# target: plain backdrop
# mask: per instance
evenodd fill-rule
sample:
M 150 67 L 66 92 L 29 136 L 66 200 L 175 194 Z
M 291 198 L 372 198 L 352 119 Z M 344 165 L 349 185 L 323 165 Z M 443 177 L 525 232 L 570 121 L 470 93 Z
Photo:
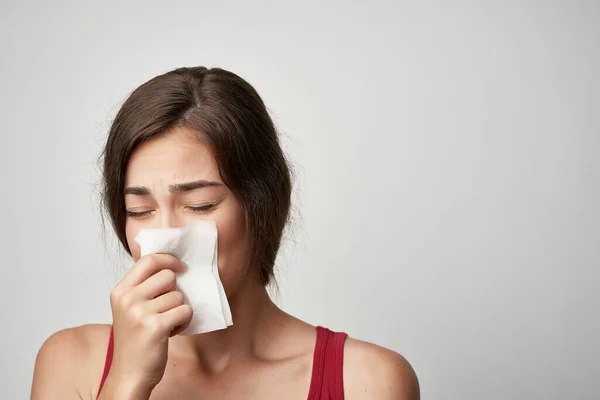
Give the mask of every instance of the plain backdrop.
M 102 235 L 97 190 L 97 160 L 116 110 L 134 88 L 154 76 L 180 66 L 218 66 L 235 72 L 254 85 L 267 103 L 296 172 L 294 219 L 278 261 L 279 305 L 296 316 L 396 350 L 409 360 L 419 376 L 423 399 L 600 399 L 600 188 L 600 1 L 456 1 L 452 2 L 350 1 L 245 1 L 31 2 L 10 0 L 0 4 L 0 157 L 1 183 L 0 398 L 28 398 L 36 353 L 45 339 L 56 330 L 88 323 L 110 323 L 109 292 L 131 261 L 119 254 L 112 235 Z

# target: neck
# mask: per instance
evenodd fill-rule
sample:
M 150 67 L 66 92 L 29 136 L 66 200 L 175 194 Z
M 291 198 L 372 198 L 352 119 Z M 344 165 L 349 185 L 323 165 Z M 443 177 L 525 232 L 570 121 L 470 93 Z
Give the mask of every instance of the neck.
M 257 284 L 250 284 L 242 286 L 234 298 L 229 299 L 234 324 L 226 329 L 198 335 L 186 336 L 176 336 L 170 340 L 178 350 L 176 355 L 188 359 L 192 357 L 202 370 L 209 374 L 216 374 L 223 371 L 234 362 L 246 360 L 250 358 L 263 358 L 268 357 L 268 350 L 269 338 L 274 336 L 280 326 L 284 323 L 286 314 L 273 303 L 264 286 Z

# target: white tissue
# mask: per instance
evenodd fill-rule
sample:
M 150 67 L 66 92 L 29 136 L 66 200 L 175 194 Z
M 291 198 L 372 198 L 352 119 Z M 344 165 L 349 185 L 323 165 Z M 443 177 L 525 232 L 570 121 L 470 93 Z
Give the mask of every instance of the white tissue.
M 186 264 L 188 268 L 185 272 L 177 274 L 177 289 L 183 293 L 185 299 L 185 303 L 190 305 L 193 311 L 193 316 L 189 326 L 180 334 L 189 335 L 204 333 L 227 328 L 233 324 L 231 312 L 222 283 L 220 279 L 217 264 L 218 254 L 217 231 L 215 221 L 199 221 L 183 228 L 146 229 L 139 232 L 134 240 L 141 246 L 141 256 L 156 253 L 170 253 Z

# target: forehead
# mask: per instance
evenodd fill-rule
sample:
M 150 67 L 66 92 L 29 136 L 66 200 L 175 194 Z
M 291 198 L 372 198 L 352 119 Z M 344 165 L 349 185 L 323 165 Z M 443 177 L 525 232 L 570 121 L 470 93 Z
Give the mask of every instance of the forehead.
M 209 147 L 199 140 L 197 133 L 185 127 L 177 127 L 163 134 L 146 141 L 135 148 L 128 161 L 125 177 L 125 185 L 151 185 L 153 181 L 160 180 L 168 184 L 203 179 L 221 182 L 215 159 Z

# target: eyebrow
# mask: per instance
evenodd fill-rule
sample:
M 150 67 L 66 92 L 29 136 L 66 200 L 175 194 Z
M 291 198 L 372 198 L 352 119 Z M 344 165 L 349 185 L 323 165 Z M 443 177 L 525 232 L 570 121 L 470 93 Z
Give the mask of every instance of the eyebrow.
M 207 187 L 216 187 L 221 186 L 224 184 L 213 181 L 199 180 L 197 181 L 174 184 L 168 186 L 168 191 L 172 193 L 186 192 Z M 147 196 L 151 194 L 151 192 L 148 188 L 141 186 L 134 186 L 130 187 L 126 187 L 124 190 L 124 195 L 128 195 Z
M 222 186 L 222 184 L 214 181 L 199 180 L 197 181 L 189 182 L 170 185 L 168 187 L 168 191 L 172 193 L 185 192 L 203 188 L 208 187 Z

